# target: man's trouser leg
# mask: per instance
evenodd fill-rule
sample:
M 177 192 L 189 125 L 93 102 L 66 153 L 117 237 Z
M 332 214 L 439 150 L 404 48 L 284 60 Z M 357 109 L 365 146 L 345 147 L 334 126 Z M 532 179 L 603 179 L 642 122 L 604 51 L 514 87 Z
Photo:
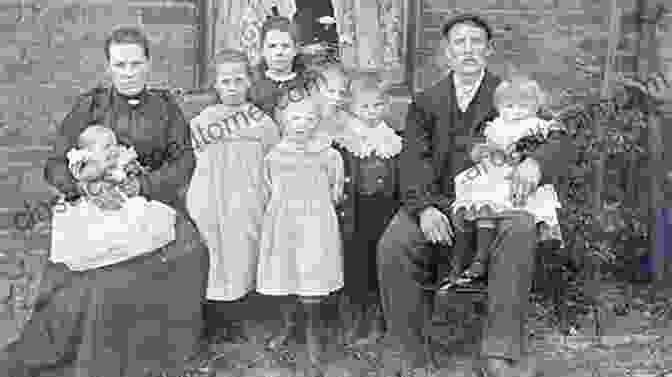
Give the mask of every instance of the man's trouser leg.
M 488 311 L 482 343 L 482 355 L 487 358 L 503 358 L 519 362 L 526 351 L 526 343 L 525 322 L 529 308 L 529 298 L 534 266 L 534 256 L 537 238 L 534 218 L 529 214 L 521 212 L 511 212 L 501 219 L 497 238 L 494 242 L 489 266 L 488 297 Z
M 434 248 L 425 238 L 416 222 L 412 220 L 406 212 L 400 210 L 391 221 L 378 244 L 378 270 L 382 305 L 387 326 L 387 332 L 391 341 L 396 342 L 400 346 L 404 360 L 414 368 L 425 367 L 428 361 L 425 350 L 424 333 L 425 324 L 430 315 L 431 293 L 422 289 L 420 284 L 432 284 L 436 278 L 434 268 Z

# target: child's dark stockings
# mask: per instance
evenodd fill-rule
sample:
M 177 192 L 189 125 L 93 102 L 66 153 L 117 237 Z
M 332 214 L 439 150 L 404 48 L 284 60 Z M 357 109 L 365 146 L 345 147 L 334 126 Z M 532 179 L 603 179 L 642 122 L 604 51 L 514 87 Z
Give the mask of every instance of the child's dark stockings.
M 497 230 L 493 223 L 479 224 L 481 221 L 477 222 L 476 247 L 476 253 L 470 266 L 463 274 L 466 277 L 476 279 L 483 277 L 487 271 L 487 266 L 491 252 L 490 248 L 497 234 Z

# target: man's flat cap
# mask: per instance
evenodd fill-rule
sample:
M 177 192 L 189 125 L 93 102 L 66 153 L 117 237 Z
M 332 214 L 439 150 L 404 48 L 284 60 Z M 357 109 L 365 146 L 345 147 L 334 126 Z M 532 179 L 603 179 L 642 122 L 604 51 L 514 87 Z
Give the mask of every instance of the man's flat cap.
M 492 29 L 488 22 L 482 17 L 475 14 L 465 13 L 455 16 L 450 19 L 443 25 L 441 29 L 441 33 L 444 38 L 447 38 L 450 31 L 455 25 L 462 23 L 473 23 L 485 30 L 488 40 L 492 39 L 493 35 Z

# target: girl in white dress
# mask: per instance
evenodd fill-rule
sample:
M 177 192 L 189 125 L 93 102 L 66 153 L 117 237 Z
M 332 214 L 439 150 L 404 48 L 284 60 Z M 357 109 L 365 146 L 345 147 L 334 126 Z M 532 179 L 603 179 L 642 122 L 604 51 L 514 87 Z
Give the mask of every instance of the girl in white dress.
M 206 335 L 217 338 L 221 335 L 227 335 L 230 341 L 245 341 L 246 321 L 223 321 L 228 302 L 241 299 L 249 292 L 254 291 L 263 211 L 268 196 L 263 181 L 263 160 L 270 147 L 279 141 L 279 130 L 276 123 L 260 109 L 246 101 L 245 94 L 250 85 L 250 68 L 245 53 L 234 50 L 223 50 L 215 57 L 216 73 L 215 87 L 220 103 L 208 107 L 190 122 L 191 130 L 197 163 L 187 196 L 187 206 L 210 251 L 210 269 L 206 296 L 209 302 L 206 308 Z
M 323 116 L 322 102 L 315 96 L 309 96 L 297 102 L 289 100 L 286 107 L 279 108 L 276 119 L 280 122 L 284 132 L 282 141 L 274 147 L 266 158 L 267 167 L 266 175 L 271 194 L 264 218 L 258 274 L 258 292 L 268 295 L 298 296 L 308 316 L 306 334 L 308 351 L 313 372 L 319 370 L 319 365 L 321 318 L 319 310 L 322 299 L 343 287 L 342 249 L 338 222 L 334 205 L 341 197 L 343 188 L 343 161 L 338 151 L 331 147 L 329 139 L 318 136 L 317 127 Z M 285 342 L 290 334 L 295 305 L 284 307 L 284 324 L 281 334 L 272 340 L 270 346 L 275 347 Z
M 540 119 L 536 115 L 544 101 L 544 95 L 537 82 L 527 78 L 519 77 L 512 80 L 502 82 L 494 92 L 494 102 L 500 116 L 488 123 L 484 129 L 485 143 L 475 145 L 471 155 L 476 165 L 458 174 L 454 180 L 456 199 L 452 206 L 453 218 L 457 224 L 463 224 L 463 220 L 476 220 L 477 244 L 476 254 L 469 268 L 460 274 L 464 255 L 458 255 L 467 249 L 461 245 L 456 245 L 456 254 L 453 259 L 453 269 L 444 281 L 450 284 L 481 278 L 485 274 L 491 246 L 496 236 L 497 215 L 503 211 L 516 210 L 523 210 L 533 214 L 539 227 L 541 239 L 555 239 L 562 240 L 556 210 L 561 206 L 553 186 L 549 184 L 540 186 L 527 199 L 523 206 L 515 206 L 511 199 L 511 185 L 510 176 L 516 165 L 522 161 L 526 153 L 532 152 L 537 143 L 544 141 L 555 128 L 557 123 Z

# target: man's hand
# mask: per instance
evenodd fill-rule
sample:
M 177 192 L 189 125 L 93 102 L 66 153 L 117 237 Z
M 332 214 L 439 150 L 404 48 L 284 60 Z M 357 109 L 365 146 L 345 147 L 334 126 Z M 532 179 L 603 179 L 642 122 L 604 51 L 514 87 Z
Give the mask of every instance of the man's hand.
M 513 169 L 511 176 L 512 185 L 511 194 L 511 200 L 514 206 L 524 206 L 529 195 L 536 190 L 541 178 L 541 170 L 538 162 L 529 157 Z
M 435 207 L 430 207 L 423 210 L 420 214 L 420 227 L 427 240 L 433 243 L 446 243 L 452 246 L 453 243 L 454 233 L 448 217 Z

